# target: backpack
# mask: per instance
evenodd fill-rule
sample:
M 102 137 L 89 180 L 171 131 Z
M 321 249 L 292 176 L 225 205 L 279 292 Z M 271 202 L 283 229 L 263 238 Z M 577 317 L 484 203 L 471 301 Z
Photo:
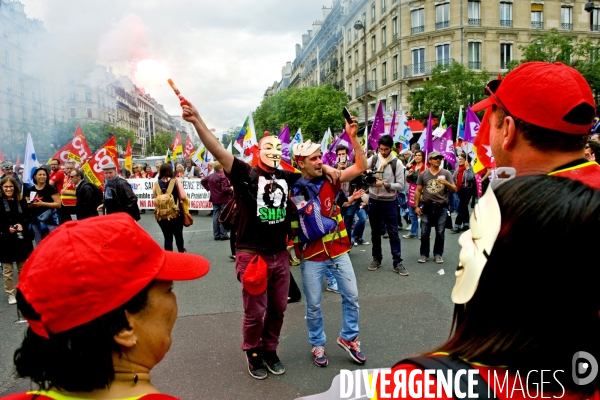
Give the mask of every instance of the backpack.
M 314 185 L 317 190 L 317 194 L 309 199 L 306 198 L 307 191 L 303 188 L 294 186 L 292 190 L 293 196 L 291 199 L 296 207 L 298 216 L 298 237 L 301 243 L 307 243 L 322 238 L 328 234 L 340 224 L 333 218 L 336 207 L 335 200 L 330 204 L 322 204 L 321 197 L 321 189 L 326 181 L 324 179 Z
M 154 182 L 154 191 L 155 197 L 154 201 L 155 209 L 155 217 L 157 221 L 166 220 L 170 220 L 179 217 L 179 208 L 172 194 L 176 181 L 175 177 L 170 180 L 168 187 L 163 194 L 158 182 Z

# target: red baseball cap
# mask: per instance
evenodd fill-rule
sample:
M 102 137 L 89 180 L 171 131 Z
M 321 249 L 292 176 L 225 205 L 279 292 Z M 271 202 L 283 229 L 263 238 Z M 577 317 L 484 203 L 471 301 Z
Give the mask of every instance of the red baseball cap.
M 141 227 L 125 212 L 68 222 L 48 235 L 30 255 L 19 277 L 18 289 L 25 299 L 40 316 L 42 320 L 28 320 L 33 331 L 40 336 L 49 337 L 48 332 L 58 334 L 91 321 L 125 304 L 154 280 L 188 280 L 200 278 L 209 271 L 210 265 L 206 259 L 197 255 L 164 251 L 145 230 Z
M 264 293 L 267 287 L 267 272 L 268 266 L 264 259 L 258 255 L 255 255 L 247 266 L 242 279 L 242 283 L 245 290 L 252 295 L 258 295 Z
M 572 134 L 589 134 L 595 113 L 595 104 L 593 95 L 589 85 L 583 76 L 575 69 L 558 62 L 553 64 L 544 62 L 528 62 L 521 65 L 512 71 L 501 81 L 494 81 L 496 85 L 488 84 L 487 91 L 492 92 L 489 97 L 473 106 L 472 110 L 476 112 L 493 105 L 503 108 L 512 116 L 531 124 L 556 131 Z

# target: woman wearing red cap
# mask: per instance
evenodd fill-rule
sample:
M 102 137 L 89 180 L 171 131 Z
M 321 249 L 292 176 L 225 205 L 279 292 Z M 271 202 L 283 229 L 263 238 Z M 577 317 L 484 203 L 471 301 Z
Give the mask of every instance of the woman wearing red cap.
M 171 346 L 171 334 L 178 312 L 176 297 L 172 289 L 174 280 L 187 280 L 199 278 L 208 272 L 209 264 L 204 258 L 195 255 L 165 251 L 139 226 L 124 212 L 79 221 L 69 222 L 60 227 L 33 251 L 21 274 L 17 294 L 18 308 L 30 324 L 21 346 L 15 353 L 14 360 L 18 376 L 30 378 L 40 389 L 5 397 L 10 400 L 117 399 L 142 399 L 147 400 L 176 399 L 162 394 L 151 384 L 149 372 L 161 361 Z M 64 257 L 60 268 L 56 268 L 56 259 L 61 255 L 77 253 L 77 257 Z

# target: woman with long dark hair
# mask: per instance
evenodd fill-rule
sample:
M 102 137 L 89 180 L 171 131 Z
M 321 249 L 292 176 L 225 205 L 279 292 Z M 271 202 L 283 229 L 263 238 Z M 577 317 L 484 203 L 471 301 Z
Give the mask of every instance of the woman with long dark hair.
M 7 295 L 9 304 L 16 304 L 14 277 L 14 263 L 16 263 L 19 275 L 25 262 L 33 250 L 32 240 L 28 228 L 31 217 L 26 201 L 21 196 L 17 182 L 13 177 L 8 176 L 0 180 L 1 195 L 0 210 L 0 262 L 2 263 L 4 283 L 4 288 Z
M 59 223 L 58 211 L 61 207 L 60 196 L 54 186 L 48 184 L 48 173 L 42 166 L 33 171 L 33 179 L 34 185 L 29 187 L 24 190 L 24 196 L 27 200 L 28 206 L 31 213 L 31 224 L 36 244 L 38 244 L 52 231 L 58 227 Z
M 177 216 L 173 218 L 161 218 L 156 212 L 157 221 L 162 231 L 164 238 L 164 249 L 173 251 L 173 237 L 175 237 L 175 241 L 179 252 L 185 252 L 183 233 L 183 207 L 182 202 L 186 200 L 187 196 L 182 184 L 174 176 L 174 172 L 170 163 L 163 163 L 160 167 L 157 181 L 154 185 L 154 197 L 164 194 L 170 193 L 173 197 L 176 206 L 179 212 Z
M 531 397 L 573 399 L 599 398 L 600 377 L 592 370 L 599 367 L 588 361 L 593 373 L 575 380 L 571 375 L 580 369 L 578 357 L 600 360 L 600 299 L 597 286 L 600 279 L 600 268 L 585 261 L 589 241 L 600 229 L 600 191 L 574 180 L 543 175 L 533 175 L 500 182 L 494 181 L 477 204 L 471 217 L 470 229 L 461 235 L 458 243 L 462 246 L 452 297 L 455 306 L 450 339 L 425 358 L 427 364 L 443 360 L 464 369 L 476 369 L 485 382 L 479 382 L 485 391 L 486 383 L 499 399 Z M 406 370 L 406 377 L 414 370 L 423 370 L 423 359 L 405 359 L 395 366 L 394 370 Z M 499 376 L 500 387 L 492 380 Z

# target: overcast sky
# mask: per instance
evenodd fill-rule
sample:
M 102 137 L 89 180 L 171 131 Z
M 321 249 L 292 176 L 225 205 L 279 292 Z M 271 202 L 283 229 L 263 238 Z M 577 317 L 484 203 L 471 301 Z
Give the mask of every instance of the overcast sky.
M 322 6 L 331 7 L 331 0 L 293 0 L 286 2 L 271 0 L 250 1 L 246 0 L 213 1 L 199 0 L 121 0 L 113 2 L 102 0 L 21 0 L 29 17 L 41 19 L 50 33 L 56 37 L 63 51 L 72 54 L 85 54 L 93 56 L 101 65 L 114 65 L 114 69 L 134 76 L 137 61 L 148 58 L 155 59 L 163 63 L 184 96 L 196 105 L 209 128 L 215 128 L 218 134 L 232 126 L 241 125 L 248 114 L 258 106 L 267 87 L 281 79 L 281 69 L 286 61 L 294 61 L 296 43 L 301 43 L 301 35 L 312 28 L 312 22 L 322 19 Z M 140 82 L 171 114 L 180 113 L 177 98 L 166 83 L 155 84 Z

